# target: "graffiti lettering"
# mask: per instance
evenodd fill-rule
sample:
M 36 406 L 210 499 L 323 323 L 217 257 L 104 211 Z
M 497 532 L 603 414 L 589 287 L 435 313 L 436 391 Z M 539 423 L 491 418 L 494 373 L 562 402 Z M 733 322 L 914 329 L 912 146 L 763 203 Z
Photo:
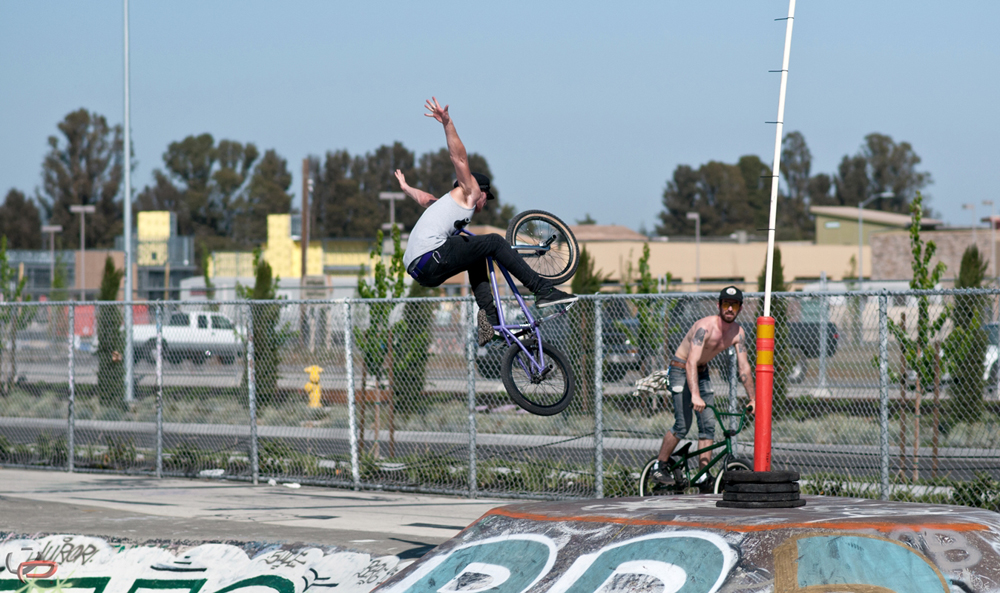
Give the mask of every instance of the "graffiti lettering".
M 39 558 L 48 561 L 54 561 L 60 564 L 75 563 L 79 562 L 82 566 L 88 564 L 100 550 L 92 543 L 74 543 L 74 537 L 64 537 L 61 544 L 55 541 L 47 542 L 39 553 Z
M 824 586 L 838 585 L 835 591 L 865 593 L 877 591 L 928 593 L 948 593 L 950 589 L 943 575 L 926 557 L 902 543 L 879 537 L 854 534 L 837 534 L 833 535 L 805 536 L 790 539 L 775 548 L 775 593 L 794 593 L 805 590 L 828 591 Z
M 618 586 L 639 579 L 647 582 L 651 580 L 661 582 L 664 593 L 710 593 L 718 590 L 734 565 L 737 557 L 735 551 L 719 536 L 708 532 L 684 531 L 648 535 L 606 547 L 595 553 L 580 556 L 551 588 L 549 593 L 593 593 L 598 591 L 619 590 Z
M 530 534 L 519 534 L 487 539 L 462 546 L 427 561 L 407 577 L 386 589 L 384 593 L 434 593 L 452 591 L 480 591 L 488 589 L 493 593 L 523 593 L 550 571 L 555 560 L 556 550 L 554 542 L 548 537 Z

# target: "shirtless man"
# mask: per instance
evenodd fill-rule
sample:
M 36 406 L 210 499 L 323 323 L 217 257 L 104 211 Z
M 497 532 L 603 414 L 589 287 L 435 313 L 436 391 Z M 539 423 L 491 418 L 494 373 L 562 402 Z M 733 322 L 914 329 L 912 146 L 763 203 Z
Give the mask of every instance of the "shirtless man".
M 750 402 L 749 406 L 752 412 L 754 404 L 754 384 L 744 342 L 745 338 L 743 330 L 735 321 L 742 307 L 743 292 L 734 286 L 723 288 L 719 296 L 719 314 L 702 318 L 693 324 L 678 347 L 670 363 L 669 374 L 669 386 L 674 400 L 675 424 L 663 439 L 657 462 L 652 469 L 651 477 L 657 481 L 666 484 L 673 483 L 673 478 L 666 470 L 670 456 L 681 439 L 686 435 L 692 424 L 692 409 L 697 412 L 698 424 L 698 449 L 708 447 L 714 442 L 715 416 L 705 407 L 713 402 L 714 398 L 707 365 L 718 354 L 733 345 L 736 349 L 740 381 L 744 386 Z M 699 461 L 702 468 L 710 462 L 711 452 L 701 454 Z

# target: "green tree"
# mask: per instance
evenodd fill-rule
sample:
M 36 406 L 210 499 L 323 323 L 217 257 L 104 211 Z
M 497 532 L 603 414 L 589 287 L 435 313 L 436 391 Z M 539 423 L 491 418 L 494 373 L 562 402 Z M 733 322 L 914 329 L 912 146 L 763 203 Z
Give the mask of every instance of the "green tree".
M 988 295 L 958 294 L 955 298 L 952 320 L 955 327 L 942 346 L 942 355 L 953 382 L 951 397 L 948 402 L 949 416 L 953 421 L 963 420 L 973 422 L 981 417 L 983 410 L 983 395 L 984 389 L 983 372 L 989 339 L 983 325 L 989 318 L 990 301 Z M 960 271 L 955 283 L 957 289 L 970 289 L 981 288 L 986 276 L 988 264 L 976 245 L 966 248 L 961 261 Z
M 120 306 L 106 304 L 117 301 L 118 295 L 124 275 L 124 270 L 116 268 L 110 254 L 106 259 L 98 296 L 98 300 L 102 302 L 97 308 L 98 365 L 97 380 L 98 397 L 102 404 L 109 407 L 124 408 L 125 375 L 122 357 L 125 350 L 125 337 L 122 330 L 123 312 Z
M 391 318 L 395 303 L 386 299 L 399 299 L 405 290 L 405 268 L 402 262 L 403 252 L 400 241 L 400 228 L 393 224 L 392 233 L 393 251 L 388 268 L 382 255 L 383 235 L 381 229 L 377 233 L 377 239 L 369 258 L 374 261 L 372 281 L 366 281 L 363 268 L 359 271 L 358 292 L 362 298 L 372 300 L 367 304 L 368 327 L 355 327 L 355 341 L 362 353 L 364 364 L 364 373 L 362 377 L 362 402 L 366 401 L 366 374 L 371 374 L 379 384 L 387 385 L 390 395 L 387 408 L 390 433 L 390 455 L 394 454 L 394 414 L 397 383 L 395 375 L 397 357 L 395 331 Z M 364 418 L 363 406 L 359 414 Z
M 788 312 L 788 303 L 783 297 L 772 294 L 787 291 L 788 287 L 784 280 L 784 271 L 780 247 L 775 246 L 773 254 L 772 276 L 770 289 L 772 293 L 770 314 L 775 320 L 774 374 L 773 383 L 772 408 L 775 415 L 779 415 L 785 409 L 788 395 L 788 378 L 793 369 L 797 354 L 791 343 L 790 338 Z M 766 260 L 757 279 L 757 289 L 760 293 L 765 291 L 766 281 Z M 761 300 L 759 314 L 763 316 L 763 300 Z
M 892 191 L 895 197 L 877 200 L 872 206 L 878 209 L 898 213 L 908 212 L 910 204 L 916 197 L 919 191 L 932 182 L 931 174 L 917 170 L 921 160 L 909 142 L 896 143 L 889 135 L 871 133 L 865 137 L 865 141 L 858 153 L 852 156 L 844 156 L 839 166 L 835 182 L 835 204 L 845 206 L 853 206 L 870 197 L 886 191 Z
M 434 314 L 440 304 L 427 301 L 409 301 L 404 304 L 401 319 L 393 330 L 394 344 L 393 395 L 395 407 L 404 415 L 422 415 L 433 401 L 423 395 L 426 376 L 426 370 L 430 357 L 431 336 Z M 413 281 L 406 296 L 413 298 L 433 296 L 433 289 L 424 287 Z
M 18 278 L 18 270 L 10 265 L 7 254 L 7 237 L 0 234 L 0 302 L 7 304 L 0 307 L 0 396 L 8 395 L 16 379 L 16 332 L 27 327 L 34 315 L 36 309 L 20 307 L 17 303 L 30 300 L 30 295 L 23 294 L 27 277 Z
M 33 200 L 27 199 L 23 193 L 15 189 L 11 189 L 7 194 L 3 203 L 0 207 L 0 235 L 7 236 L 10 249 L 39 249 L 41 245 L 41 221 L 39 211 Z
M 571 358 L 574 373 L 580 393 L 580 401 L 583 409 L 587 410 L 594 393 L 595 363 L 595 334 L 594 319 L 596 300 L 582 300 L 568 310 L 570 327 L 577 328 L 580 346 Z M 582 247 L 577 271 L 570 282 L 573 294 L 595 294 L 599 292 L 604 282 L 608 281 L 610 275 L 605 275 L 602 270 L 595 270 L 595 264 L 585 245 Z
M 687 165 L 678 165 L 662 196 L 664 210 L 658 215 L 662 223 L 655 228 L 659 235 L 695 235 L 695 225 L 685 217 L 690 212 L 698 212 L 701 217 L 701 231 L 703 235 L 727 235 L 735 231 L 753 228 L 754 209 L 748 198 L 747 185 L 743 170 L 738 166 L 711 160 L 696 170 Z
M 251 303 L 251 317 L 253 329 L 256 400 L 259 406 L 279 403 L 278 380 L 281 348 L 294 334 L 287 324 L 281 327 L 280 320 L 281 305 L 275 301 L 282 300 L 276 293 L 279 280 L 273 273 L 271 266 L 263 257 L 261 249 L 257 248 L 253 255 L 254 260 L 255 282 L 252 290 L 237 284 L 237 293 L 240 298 L 258 301 Z M 249 374 L 244 374 L 243 382 L 246 389 Z
M 118 199 L 123 177 L 123 143 L 121 126 L 110 126 L 103 116 L 81 109 L 68 114 L 58 125 L 62 138 L 53 135 L 48 138 L 49 150 L 43 160 L 41 194 L 35 198 L 45 209 L 51 224 L 61 225 L 66 236 L 79 237 L 80 215 L 69 212 L 70 205 L 96 205 L 96 214 L 88 215 L 85 227 L 87 245 L 91 247 L 112 247 L 116 236 L 122 234 L 122 201 Z
M 649 244 L 644 242 L 642 255 L 638 261 L 638 278 L 634 285 L 628 280 L 623 286 L 625 293 L 638 295 L 631 302 L 635 309 L 637 324 L 634 329 L 624 324 L 620 324 L 620 329 L 625 332 L 632 344 L 636 346 L 644 366 L 643 372 L 651 372 L 652 368 L 661 366 L 655 358 L 661 353 L 665 338 L 664 325 L 666 300 L 651 298 L 643 298 L 639 295 L 658 294 L 658 281 L 653 276 L 649 265 L 650 255 Z M 631 261 L 626 275 L 631 278 Z
M 235 212 L 232 224 L 232 238 L 237 244 L 246 245 L 267 241 L 267 215 L 290 212 L 292 197 L 288 192 L 292 179 L 287 167 L 287 161 L 279 156 L 274 150 L 268 150 L 254 168 L 249 184 L 245 191 L 234 203 Z M 220 173 L 228 170 L 222 169 Z
M 577 219 L 576 222 L 577 225 L 593 225 L 597 224 L 597 221 L 591 217 L 590 213 L 586 213 L 584 219 Z
M 923 295 L 917 297 L 916 335 L 912 339 L 906 329 L 891 319 L 888 320 L 888 329 L 900 345 L 904 355 L 907 369 L 915 371 L 917 376 L 916 397 L 920 397 L 929 390 L 933 389 L 935 372 L 935 349 L 931 347 L 931 341 L 940 331 L 951 314 L 953 308 L 947 304 L 935 320 L 931 317 L 929 296 Z M 922 195 L 918 191 L 910 207 L 911 220 L 910 229 L 910 244 L 911 248 L 913 277 L 910 283 L 910 288 L 916 290 L 926 290 L 936 288 L 946 268 L 945 264 L 939 261 L 934 267 L 929 266 L 937 247 L 934 241 L 924 242 L 920 235 L 921 220 L 923 214 Z

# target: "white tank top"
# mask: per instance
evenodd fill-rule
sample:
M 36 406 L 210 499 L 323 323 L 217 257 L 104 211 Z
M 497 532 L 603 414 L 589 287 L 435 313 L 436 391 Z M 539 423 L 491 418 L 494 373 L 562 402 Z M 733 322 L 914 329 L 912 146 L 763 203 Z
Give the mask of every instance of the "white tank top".
M 464 225 L 469 223 L 475 208 L 466 208 L 458 204 L 451 196 L 449 192 L 430 205 L 420 217 L 411 231 L 403 258 L 404 267 L 408 270 L 411 263 L 426 253 L 434 250 L 444 244 L 447 238 L 456 232 L 456 222 L 460 222 Z

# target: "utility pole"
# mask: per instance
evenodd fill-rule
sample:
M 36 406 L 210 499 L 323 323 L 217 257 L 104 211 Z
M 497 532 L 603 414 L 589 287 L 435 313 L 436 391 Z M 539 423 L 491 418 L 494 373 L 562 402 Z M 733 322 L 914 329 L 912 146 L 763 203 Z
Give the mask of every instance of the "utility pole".
M 94 214 L 96 211 L 96 206 L 92 205 L 70 205 L 70 213 L 80 213 L 80 263 L 77 276 L 81 294 L 81 300 L 85 302 L 86 298 L 85 267 L 85 214 Z
M 131 169 L 130 114 L 129 40 L 129 0 L 123 0 L 124 13 L 124 154 L 124 251 L 125 285 L 124 300 L 126 304 L 124 314 L 125 340 L 125 351 L 124 355 L 126 388 L 125 397 L 126 402 L 131 403 L 134 399 L 134 348 L 132 327 L 133 323 L 133 282 L 132 265 L 133 259 L 132 246 Z
M 307 274 L 307 263 L 308 247 L 310 239 L 310 230 L 309 226 L 310 212 L 309 195 L 312 190 L 312 181 L 309 170 L 309 159 L 305 158 L 302 162 L 302 195 L 301 218 L 301 281 L 300 286 L 305 288 L 305 281 Z M 303 298 L 301 292 L 299 298 Z
M 42 225 L 42 233 L 49 233 L 50 239 L 50 290 L 54 285 L 55 264 L 54 245 L 54 237 L 55 233 L 60 233 L 64 228 L 60 225 Z M 48 297 L 51 298 L 51 293 Z
M 379 200 L 385 200 L 390 202 L 390 221 L 388 225 L 382 224 L 383 229 L 391 231 L 396 222 L 395 215 L 395 202 L 406 198 L 405 193 L 401 192 L 379 192 Z

